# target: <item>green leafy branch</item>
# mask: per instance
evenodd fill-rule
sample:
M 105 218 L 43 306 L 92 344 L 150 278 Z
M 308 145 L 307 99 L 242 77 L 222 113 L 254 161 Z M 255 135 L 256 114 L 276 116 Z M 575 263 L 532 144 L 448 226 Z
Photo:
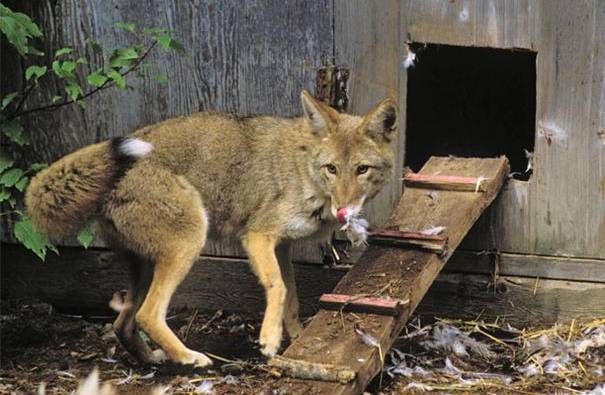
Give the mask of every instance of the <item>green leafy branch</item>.
M 47 165 L 39 163 L 20 164 L 18 159 L 29 143 L 20 119 L 44 111 L 53 111 L 65 106 L 76 103 L 85 108 L 84 100 L 112 87 L 122 90 L 132 88 L 127 82 L 127 75 L 143 68 L 148 57 L 156 47 L 184 52 L 183 47 L 169 35 L 170 31 L 165 29 L 139 29 L 135 23 L 117 22 L 115 27 L 135 36 L 139 42 L 135 46 L 113 49 L 105 58 L 103 48 L 92 39 L 85 40 L 95 54 L 101 54 L 101 64 L 92 65 L 85 57 L 78 56 L 73 47 L 65 47 L 57 50 L 48 64 L 35 64 L 28 66 L 23 75 L 23 88 L 3 96 L 1 102 L 0 131 L 9 143 L 2 146 L 10 148 L 11 156 L 0 152 L 0 204 L 11 207 L 9 211 L 1 213 L 0 216 L 17 217 L 12 231 L 16 239 L 43 259 L 48 249 L 57 252 L 46 236 L 38 232 L 25 214 L 21 211 L 23 194 L 32 176 Z M 36 49 L 30 41 L 36 39 L 43 39 L 43 34 L 38 26 L 25 14 L 12 11 L 0 3 L 0 31 L 21 56 L 27 59 L 31 56 L 41 56 L 45 54 Z M 36 90 L 40 88 L 40 80 L 53 76 L 63 83 L 64 93 L 53 96 L 48 103 L 28 108 L 28 100 Z M 90 223 L 78 233 L 78 239 L 83 246 L 88 247 L 94 239 L 94 226 Z M 156 76 L 157 81 L 166 81 L 166 76 Z M 85 83 L 89 88 L 84 89 Z

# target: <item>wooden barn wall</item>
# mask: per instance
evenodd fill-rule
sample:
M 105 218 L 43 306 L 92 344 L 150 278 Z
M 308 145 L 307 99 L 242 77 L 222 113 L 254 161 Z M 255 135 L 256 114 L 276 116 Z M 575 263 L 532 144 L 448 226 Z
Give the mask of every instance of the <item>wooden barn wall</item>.
M 401 170 L 403 166 L 403 159 L 405 136 L 403 132 L 405 121 L 405 95 L 400 94 L 403 75 L 400 68 L 402 49 L 400 38 L 400 2 L 396 0 L 335 0 L 334 11 L 335 63 L 349 65 L 351 73 L 349 81 L 350 111 L 364 113 L 386 97 L 391 97 L 399 101 L 401 115 L 399 120 L 400 130 L 399 136 L 392 143 L 396 153 L 396 165 L 392 180 L 376 198 L 368 204 L 368 217 L 373 224 L 382 224 L 389 218 L 401 195 Z
M 72 105 L 59 111 L 29 118 L 28 125 L 37 159 L 49 162 L 80 147 L 102 140 L 126 134 L 139 127 L 171 117 L 207 110 L 226 111 L 252 114 L 259 113 L 292 116 L 301 113 L 299 96 L 301 89 L 315 90 L 315 70 L 324 62 L 333 58 L 333 5 L 331 1 L 279 0 L 226 1 L 201 0 L 191 1 L 168 0 L 92 1 L 86 0 L 43 1 L 31 2 L 35 19 L 40 23 L 46 37 L 44 52 L 51 53 L 64 46 L 73 46 L 83 52 L 86 39 L 90 37 L 107 49 L 128 45 L 134 42 L 129 33 L 116 30 L 115 23 L 119 21 L 135 22 L 144 27 L 173 28 L 175 37 L 187 48 L 184 56 L 157 50 L 150 60 L 152 68 L 144 72 L 145 78 L 132 80 L 133 91 L 108 90 L 87 101 L 86 109 Z M 219 241 L 211 240 L 203 252 L 210 255 L 241 256 L 243 252 L 238 241 Z M 313 243 L 300 246 L 296 255 L 302 259 L 319 260 L 319 249 Z M 46 102 L 60 89 L 54 83 L 49 83 L 36 99 L 37 103 Z M 158 83 L 151 75 L 167 74 L 168 83 Z M 22 73 L 22 66 L 13 71 Z
M 531 0 L 403 0 L 401 4 L 401 38 L 415 42 L 485 47 L 530 49 L 537 52 L 537 101 L 534 173 L 529 182 L 513 181 L 509 183 L 491 211 L 468 239 L 465 248 L 497 250 L 510 252 L 568 257 L 605 258 L 605 1 Z M 407 95 L 403 85 L 402 96 Z
M 36 19 L 41 22 L 49 40 L 46 53 L 71 44 L 81 48 L 89 35 L 108 48 L 130 43 L 128 35 L 113 28 L 115 21 L 139 21 L 145 26 L 170 27 L 187 49 L 186 56 L 158 53 L 150 60 L 157 66 L 146 74 L 168 73 L 169 82 L 161 85 L 151 78 L 134 81 L 135 90 L 106 92 L 89 101 L 86 110 L 75 106 L 30 120 L 29 126 L 38 160 L 51 160 L 84 145 L 126 133 L 138 127 L 169 117 L 205 110 L 292 115 L 299 113 L 298 94 L 301 88 L 313 89 L 315 69 L 333 56 L 337 64 L 347 64 L 352 71 L 349 89 L 352 112 L 364 112 L 385 96 L 398 97 L 401 111 L 401 134 L 396 142 L 398 171 L 403 167 L 407 73 L 401 66 L 405 41 L 471 46 L 530 49 L 537 52 L 537 104 L 534 172 L 529 182 L 512 180 L 463 245 L 467 250 L 495 249 L 510 253 L 605 259 L 605 1 L 529 0 L 373 0 L 295 1 L 291 0 L 205 1 L 152 0 L 119 2 L 68 0 L 58 2 L 47 0 L 34 3 Z M 383 223 L 401 194 L 401 186 L 395 173 L 392 184 L 375 199 L 367 213 L 374 223 Z M 242 256 L 238 242 L 211 241 L 204 252 L 209 255 Z M 321 257 L 315 245 L 300 245 L 296 255 L 299 260 L 316 261 Z M 58 88 L 50 83 L 39 101 L 48 100 Z

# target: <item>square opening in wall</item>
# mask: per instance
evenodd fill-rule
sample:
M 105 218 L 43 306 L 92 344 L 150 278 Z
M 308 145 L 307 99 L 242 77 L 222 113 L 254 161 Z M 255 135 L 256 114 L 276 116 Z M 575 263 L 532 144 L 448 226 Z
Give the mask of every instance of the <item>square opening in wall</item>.
M 413 171 L 418 171 L 430 156 L 493 157 L 506 154 L 511 164 L 511 172 L 516 173 L 514 178 L 527 180 L 531 173 L 528 164 L 534 151 L 536 99 L 536 52 L 521 50 L 508 50 L 489 48 L 466 47 L 432 44 L 413 44 L 409 47 L 416 55 L 416 62 L 408 71 L 406 130 L 406 149 L 405 162 Z

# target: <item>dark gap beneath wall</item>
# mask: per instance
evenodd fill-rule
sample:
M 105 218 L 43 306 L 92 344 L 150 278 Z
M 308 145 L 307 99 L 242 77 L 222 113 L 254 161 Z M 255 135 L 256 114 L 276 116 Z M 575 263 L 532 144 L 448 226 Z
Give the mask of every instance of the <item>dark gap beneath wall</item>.
M 533 154 L 535 137 L 536 92 L 536 52 L 522 50 L 464 47 L 434 44 L 414 44 L 410 45 L 411 50 L 416 53 L 416 64 L 408 69 L 406 145 L 405 163 L 417 172 L 430 156 L 493 157 L 506 154 L 511 164 L 511 172 L 515 172 L 516 179 L 528 180 L 532 171 L 527 171 L 528 159 L 525 150 Z

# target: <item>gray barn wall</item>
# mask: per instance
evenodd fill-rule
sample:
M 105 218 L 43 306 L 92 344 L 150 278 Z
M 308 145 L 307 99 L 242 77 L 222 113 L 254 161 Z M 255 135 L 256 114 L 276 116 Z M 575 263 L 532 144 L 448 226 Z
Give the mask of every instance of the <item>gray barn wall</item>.
M 346 63 L 352 70 L 350 85 L 352 111 L 363 112 L 385 95 L 398 96 L 402 113 L 402 133 L 397 143 L 399 167 L 403 162 L 407 72 L 400 66 L 405 41 L 503 48 L 525 48 L 537 51 L 537 96 L 535 170 L 530 182 L 512 181 L 463 246 L 469 249 L 495 249 L 513 253 L 605 259 L 605 1 L 528 0 L 435 0 L 247 1 L 201 2 L 169 1 L 121 2 L 118 8 L 111 2 L 72 0 L 55 3 L 49 0 L 40 3 L 41 19 L 55 49 L 63 43 L 80 43 L 90 34 L 107 47 L 124 43 L 125 33 L 117 34 L 112 26 L 115 21 L 142 21 L 149 26 L 166 26 L 175 30 L 189 52 L 184 58 L 162 54 L 153 59 L 160 72 L 172 75 L 165 86 L 150 80 L 134 83 L 137 89 L 131 92 L 107 92 L 90 102 L 86 111 L 74 106 L 32 123 L 36 150 L 47 160 L 86 144 L 117 135 L 168 116 L 185 114 L 206 109 L 291 115 L 298 112 L 298 90 L 313 89 L 315 70 L 323 60 L 334 56 L 337 63 Z M 385 220 L 401 192 L 397 176 L 370 210 L 377 223 Z M 205 252 L 220 255 L 237 255 L 241 253 L 233 244 L 213 243 Z M 298 257 L 308 261 L 319 259 L 316 248 L 300 248 Z M 100 115 L 95 108 L 109 109 Z
M 401 2 L 401 37 L 411 41 L 500 48 L 524 48 L 537 51 L 537 104 L 534 173 L 529 182 L 510 182 L 491 213 L 492 222 L 479 227 L 465 247 L 470 248 L 495 248 L 502 251 L 561 256 L 605 258 L 605 4 L 601 1 L 577 1 L 487 0 L 465 1 L 410 0 Z

